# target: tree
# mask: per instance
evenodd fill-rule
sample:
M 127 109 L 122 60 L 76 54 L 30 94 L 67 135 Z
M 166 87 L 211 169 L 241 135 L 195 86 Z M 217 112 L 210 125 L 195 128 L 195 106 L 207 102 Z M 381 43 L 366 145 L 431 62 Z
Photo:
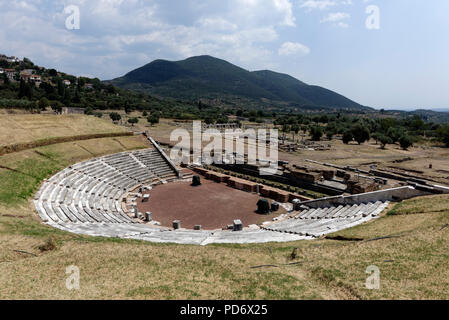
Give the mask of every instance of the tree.
M 283 134 L 283 142 L 285 142 L 286 134 L 286 133 L 290 131 L 290 126 L 289 126 L 285 123 L 284 123 L 281 129 L 281 131 Z
M 112 94 L 116 94 L 117 92 L 115 87 L 111 84 L 109 85 L 107 85 L 106 90 L 107 93 Z
M 325 114 L 323 115 L 319 118 L 319 122 L 324 123 L 328 123 L 329 121 L 329 119 L 328 115 Z
M 403 134 L 403 129 L 400 127 L 390 127 L 387 131 L 387 135 L 391 140 L 393 144 L 399 141 L 399 139 L 404 133 Z
M 20 80 L 19 90 L 18 97 L 20 99 L 24 97 L 25 95 L 26 97 L 25 86 L 26 84 L 24 80 L 22 80 L 24 79 Z
M 75 91 L 75 96 L 73 100 L 74 103 L 80 103 L 81 101 L 79 92 L 79 88 L 77 87 Z
M 9 85 L 10 82 L 8 77 L 5 71 L 3 74 L 3 77 L 4 85 L 7 85 L 5 86 Z
M 65 95 L 65 87 L 60 78 L 57 83 L 58 93 L 58 94 L 62 99 Z
M 33 95 L 33 89 L 29 82 L 25 82 L 22 78 L 20 81 L 18 97 L 21 99 L 24 97 L 26 97 L 30 100 L 32 99 Z
M 413 146 L 413 139 L 408 135 L 404 135 L 400 137 L 399 140 L 400 145 L 403 150 L 407 150 L 409 147 Z
M 139 122 L 139 119 L 135 117 L 133 118 L 128 119 L 128 123 L 129 123 L 133 126 Z
M 214 119 L 209 116 L 204 119 L 205 124 L 210 125 L 208 124 L 212 124 L 214 123 Z M 149 122 L 151 122 L 150 119 Z
M 369 141 L 370 137 L 370 133 L 367 127 L 360 124 L 356 124 L 352 129 L 352 133 L 355 140 L 360 146 L 360 144 L 366 142 L 364 141 Z
M 335 135 L 335 132 L 332 130 L 330 130 L 326 129 L 326 136 L 328 140 L 332 140 L 334 135 Z
M 381 148 L 384 149 L 385 149 L 386 145 L 389 144 L 393 143 L 392 139 L 388 136 L 383 134 L 379 134 L 378 138 L 381 144 Z
M 56 70 L 54 69 L 49 69 L 48 71 L 50 76 L 52 77 L 56 77 L 58 74 Z
M 294 142 L 295 140 L 295 135 L 297 135 L 299 133 L 300 129 L 299 125 L 297 124 L 295 124 L 291 126 L 291 130 L 292 130 L 294 134 L 293 139 Z
M 128 101 L 125 101 L 125 104 L 124 109 L 126 114 L 128 114 L 132 112 L 133 110 L 131 106 L 130 106 Z
M 312 126 L 310 129 L 310 135 L 312 136 L 312 140 L 315 141 L 320 141 L 320 140 L 323 135 L 323 130 L 321 126 Z
M 72 100 L 71 94 L 69 89 L 67 88 L 64 92 L 64 94 L 63 101 L 65 105 L 69 106 Z
M 154 114 L 150 115 L 147 119 L 147 120 L 151 125 L 155 125 L 155 124 L 159 123 L 159 116 L 158 116 Z
M 437 130 L 437 134 L 441 142 L 442 141 L 449 149 L 449 125 L 443 125 L 445 126 L 440 126 Z
M 88 115 L 94 115 L 94 109 L 93 111 L 92 107 L 87 107 L 84 111 L 85 114 Z
M 63 106 L 64 108 L 64 104 L 59 101 L 52 101 L 51 106 L 52 110 L 58 113 L 61 113 L 62 111 Z
M 419 115 L 414 115 L 413 119 L 411 123 L 411 126 L 413 130 L 417 131 L 423 129 L 423 128 L 425 125 L 424 121 L 422 119 Z
M 77 83 L 77 85 L 79 89 L 83 88 L 86 83 L 86 82 L 85 78 L 81 77 L 79 77 Z
M 327 136 L 328 140 L 332 140 L 333 136 L 337 133 L 337 127 L 335 123 L 336 122 L 334 122 L 328 123 L 325 130 L 326 134 L 326 138 Z
M 291 130 L 296 134 L 298 134 L 300 130 L 300 128 L 298 124 L 294 124 L 293 126 L 292 124 Z
M 343 134 L 343 135 L 342 139 L 344 144 L 348 144 L 353 141 L 354 138 L 351 130 L 346 130 Z
M 109 114 L 110 117 L 112 121 L 116 122 L 117 121 L 121 120 L 121 115 L 116 112 L 113 112 Z
M 25 57 L 23 59 L 23 64 L 24 64 L 26 69 L 30 69 L 34 67 L 34 63 L 29 59 Z
M 49 100 L 45 97 L 44 97 L 40 99 L 38 103 L 38 108 L 41 110 L 45 110 L 50 104 Z
M 372 134 L 372 138 L 375 140 L 376 144 L 377 145 L 379 141 L 379 137 L 380 133 L 378 132 L 376 132 Z

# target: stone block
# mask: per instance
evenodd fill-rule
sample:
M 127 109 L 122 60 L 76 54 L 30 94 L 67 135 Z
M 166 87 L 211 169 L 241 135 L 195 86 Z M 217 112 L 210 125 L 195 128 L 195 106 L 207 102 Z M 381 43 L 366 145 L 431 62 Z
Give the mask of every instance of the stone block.
M 173 229 L 174 229 L 176 230 L 181 228 L 181 221 L 179 220 L 174 220 L 173 223 Z
M 301 201 L 298 199 L 293 199 L 292 204 L 293 202 L 293 210 L 296 211 L 300 210 L 301 205 Z
M 195 167 L 197 168 L 192 169 L 196 172 L 200 174 L 205 176 L 208 171 L 209 170 L 199 167 Z
M 308 201 L 313 199 L 311 198 L 309 198 L 295 193 L 291 193 L 289 196 L 289 202 L 292 202 L 293 204 L 293 200 L 297 199 L 301 201 Z
M 243 225 L 241 221 L 242 220 L 234 220 L 233 225 L 233 231 L 242 231 L 243 229 Z
M 150 196 L 151 195 L 147 194 L 143 196 L 142 201 L 143 202 L 148 202 L 150 198 Z
M 282 190 L 279 190 L 278 189 L 276 198 L 273 198 L 279 202 L 283 203 L 287 203 L 289 201 L 290 193 L 286 191 Z

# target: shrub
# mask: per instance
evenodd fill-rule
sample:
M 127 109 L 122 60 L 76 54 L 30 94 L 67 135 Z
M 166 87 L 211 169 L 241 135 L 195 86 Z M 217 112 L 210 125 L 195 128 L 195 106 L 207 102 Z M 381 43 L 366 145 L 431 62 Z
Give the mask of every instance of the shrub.
M 116 112 L 113 112 L 109 114 L 110 117 L 112 121 L 117 121 L 121 120 L 121 115 Z
M 18 99 L 0 99 L 0 108 L 10 108 L 29 109 L 33 109 L 35 106 L 35 102 L 26 100 Z
M 151 115 L 147 118 L 147 121 L 152 125 L 159 123 L 160 119 L 159 120 L 159 116 L 153 114 Z
M 128 119 L 128 123 L 129 123 L 133 126 L 139 122 L 139 119 L 135 117 L 133 118 Z
M 92 108 L 90 107 L 89 107 L 85 109 L 84 112 L 86 115 L 94 115 L 94 112 Z
M 41 252 L 52 251 L 56 249 L 56 243 L 54 239 L 49 237 L 45 243 L 45 244 L 39 246 L 39 249 Z

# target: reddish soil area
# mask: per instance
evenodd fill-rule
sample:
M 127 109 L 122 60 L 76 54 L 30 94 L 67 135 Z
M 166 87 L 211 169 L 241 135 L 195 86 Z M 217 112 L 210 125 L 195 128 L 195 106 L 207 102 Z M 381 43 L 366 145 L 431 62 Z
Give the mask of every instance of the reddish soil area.
M 257 194 L 249 193 L 228 187 L 226 184 L 213 182 L 213 181 L 201 178 L 202 185 L 197 187 L 192 187 L 189 182 L 174 182 L 163 185 L 156 186 L 149 192 L 150 196 L 150 200 L 146 203 L 138 202 L 138 210 L 141 212 L 152 212 L 153 216 L 153 220 L 160 222 L 163 226 L 172 227 L 173 220 L 180 220 L 182 228 L 192 229 L 196 225 L 201 225 L 203 229 L 213 230 L 222 228 L 229 224 L 232 224 L 234 219 L 240 219 L 245 227 L 251 224 L 261 224 L 286 211 L 281 208 L 278 212 L 268 215 L 261 215 L 256 213 L 257 203 L 260 198 Z

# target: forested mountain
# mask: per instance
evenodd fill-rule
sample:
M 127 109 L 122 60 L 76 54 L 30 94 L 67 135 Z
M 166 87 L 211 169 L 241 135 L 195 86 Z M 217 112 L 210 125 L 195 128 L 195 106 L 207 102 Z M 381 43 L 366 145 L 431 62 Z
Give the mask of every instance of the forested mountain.
M 257 101 L 268 100 L 273 103 L 291 104 L 300 107 L 318 107 L 322 108 L 367 110 L 371 109 L 359 104 L 333 91 L 317 86 L 309 85 L 288 75 L 267 70 L 251 72 L 223 60 L 208 56 L 198 56 L 179 61 L 157 60 L 108 82 L 123 88 L 137 90 L 166 97 L 194 100 L 203 99 L 225 99 L 229 100 L 248 99 Z

